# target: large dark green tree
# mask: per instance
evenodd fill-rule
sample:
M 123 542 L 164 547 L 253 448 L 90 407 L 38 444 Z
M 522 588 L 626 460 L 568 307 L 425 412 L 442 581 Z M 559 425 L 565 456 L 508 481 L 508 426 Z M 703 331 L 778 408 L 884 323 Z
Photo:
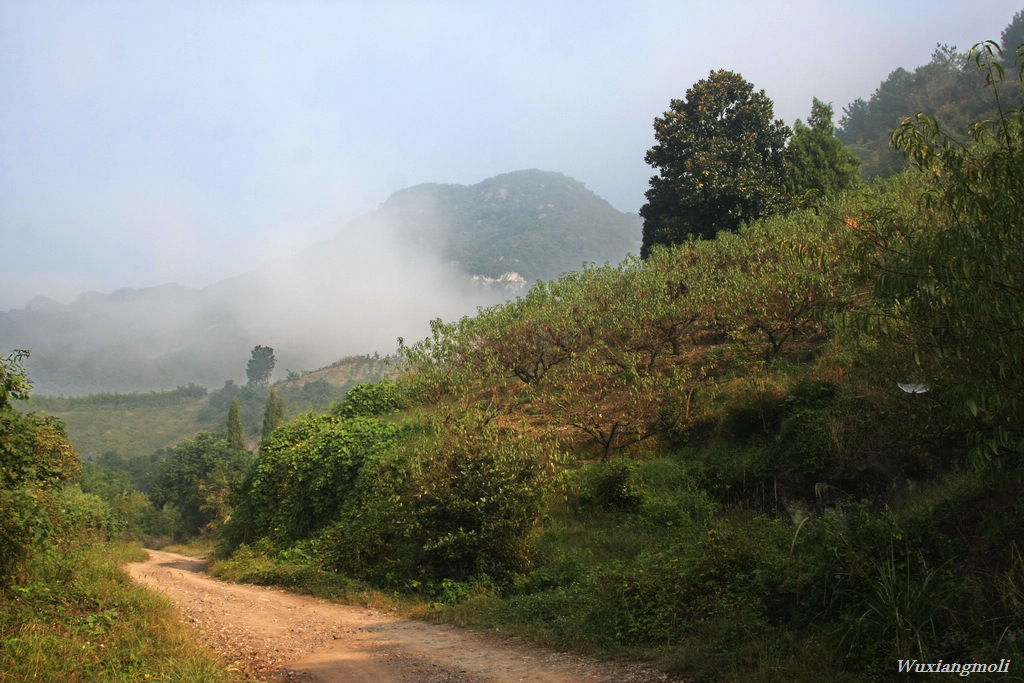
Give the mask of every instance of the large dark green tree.
M 835 136 L 832 106 L 814 98 L 810 115 L 806 124 L 799 120 L 795 122 L 794 133 L 787 149 L 787 190 L 796 197 L 811 192 L 820 196 L 831 196 L 852 188 L 860 183 L 860 159 Z
M 247 378 L 249 386 L 258 385 L 267 385 L 276 363 L 273 347 L 258 345 L 251 351 L 251 357 L 247 365 Z
M 646 258 L 654 245 L 679 243 L 692 236 L 712 238 L 721 230 L 736 230 L 742 223 L 774 212 L 783 202 L 784 150 L 790 131 L 781 121 L 774 119 L 773 104 L 763 91 L 755 91 L 751 84 L 734 72 L 720 69 L 688 90 L 684 100 L 672 99 L 670 110 L 654 121 L 656 143 L 647 153 L 645 160 L 660 172 L 650 180 L 646 205 L 639 211 L 644 220 L 641 255 Z

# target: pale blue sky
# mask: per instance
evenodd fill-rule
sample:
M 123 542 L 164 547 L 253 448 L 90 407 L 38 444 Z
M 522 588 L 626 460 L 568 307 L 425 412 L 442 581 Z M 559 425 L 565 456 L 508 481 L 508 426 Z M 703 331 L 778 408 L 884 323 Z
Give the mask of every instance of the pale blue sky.
M 266 259 L 291 253 L 336 233 L 346 221 L 377 206 L 395 190 L 422 182 L 474 183 L 496 174 L 531 167 L 571 174 L 623 211 L 638 211 L 652 171 L 642 160 L 652 138 L 652 120 L 712 69 L 735 69 L 775 101 L 776 115 L 789 123 L 807 116 L 813 96 L 833 103 L 838 115 L 855 97 L 867 98 L 892 69 L 925 64 L 938 41 L 965 48 L 981 39 L 996 39 L 1022 3 L 897 0 L 753 2 L 730 1 L 538 2 L 184 2 L 0 1 L 0 311 L 21 306 L 37 294 L 67 302 L 83 291 L 149 286 L 171 281 L 196 287 L 251 269 Z

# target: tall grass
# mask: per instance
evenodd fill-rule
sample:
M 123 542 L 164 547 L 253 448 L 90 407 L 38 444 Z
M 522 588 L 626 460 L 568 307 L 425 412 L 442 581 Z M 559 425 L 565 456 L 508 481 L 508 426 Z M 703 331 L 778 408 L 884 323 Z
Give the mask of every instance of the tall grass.
M 910 658 L 933 659 L 942 653 L 936 651 L 939 638 L 937 623 L 953 597 L 952 586 L 942 584 L 941 569 L 923 568 L 917 577 L 912 570 L 913 558 L 906 556 L 899 558 L 895 546 L 891 543 L 888 555 L 874 563 L 875 575 L 868 578 L 869 589 L 865 593 L 862 612 L 850 625 L 848 636 L 867 637 L 876 649 L 882 641 L 889 644 L 895 658 Z
M 98 543 L 44 554 L 31 561 L 29 580 L 0 593 L 0 682 L 37 680 L 44 681 L 179 681 L 216 682 L 240 680 L 195 640 L 165 597 L 133 584 L 120 563 L 144 558 L 138 547 L 119 543 Z

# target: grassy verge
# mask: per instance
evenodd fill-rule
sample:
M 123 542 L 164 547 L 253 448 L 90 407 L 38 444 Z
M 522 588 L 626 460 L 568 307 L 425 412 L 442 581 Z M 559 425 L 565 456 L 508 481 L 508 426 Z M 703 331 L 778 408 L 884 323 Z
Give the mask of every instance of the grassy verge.
M 179 681 L 216 682 L 240 680 L 194 640 L 165 597 L 135 585 L 119 565 L 144 558 L 137 546 L 115 543 L 98 543 L 75 549 L 62 549 L 33 559 L 30 580 L 0 592 L 0 681 L 53 680 L 82 681 Z
M 375 589 L 365 582 L 322 569 L 302 556 L 272 557 L 243 546 L 228 559 L 215 561 L 210 564 L 209 573 L 222 579 L 258 585 L 270 585 L 284 587 L 294 592 L 324 599 L 333 600 L 346 604 L 399 612 L 410 617 L 423 615 L 430 608 L 428 603 L 419 596 L 385 592 Z
M 200 559 L 206 559 L 211 557 L 214 552 L 214 541 L 208 536 L 201 536 L 179 544 L 171 544 L 158 548 L 163 551 L 183 555 Z
M 517 635 L 551 647 L 619 660 L 645 660 L 690 681 L 882 680 L 893 677 L 897 659 L 995 661 L 1019 658 L 1024 542 L 1007 535 L 1020 527 L 1017 503 L 1020 486 L 1004 485 L 1001 496 L 983 499 L 996 532 L 977 533 L 981 521 L 977 500 L 985 493 L 984 477 L 958 472 L 929 479 L 892 500 L 892 506 L 873 507 L 863 500 L 790 500 L 791 517 L 754 504 L 736 504 L 732 490 L 755 491 L 744 465 L 763 459 L 768 447 L 758 442 L 702 453 L 687 450 L 670 457 L 623 457 L 578 467 L 559 484 L 562 492 L 540 519 L 529 564 L 502 582 L 483 574 L 423 583 L 409 576 L 383 577 L 384 592 L 371 586 L 372 572 L 358 575 L 367 582 L 325 570 L 324 567 L 347 568 L 323 555 L 324 536 L 299 542 L 285 549 L 262 540 L 212 564 L 212 572 L 229 580 L 280 586 L 299 592 L 352 604 L 388 609 L 412 617 Z M 177 549 L 191 554 L 209 554 L 209 544 Z M 972 538 L 972 544 L 957 543 L 960 538 Z M 709 480 L 719 495 L 704 487 Z

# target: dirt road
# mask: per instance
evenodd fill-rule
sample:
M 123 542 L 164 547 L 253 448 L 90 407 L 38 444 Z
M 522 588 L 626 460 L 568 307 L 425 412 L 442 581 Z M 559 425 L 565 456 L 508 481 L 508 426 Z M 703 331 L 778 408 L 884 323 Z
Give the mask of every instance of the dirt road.
M 653 681 L 666 680 L 655 672 L 638 666 L 614 665 L 568 654 L 549 651 L 516 640 L 400 618 L 370 609 L 347 606 L 270 588 L 219 581 L 204 574 L 205 561 L 150 549 L 148 561 L 126 565 L 134 580 L 166 593 L 178 607 L 184 619 L 193 626 L 204 643 L 252 680 L 415 682 L 428 681 L 541 681 L 554 683 L 572 681 Z

